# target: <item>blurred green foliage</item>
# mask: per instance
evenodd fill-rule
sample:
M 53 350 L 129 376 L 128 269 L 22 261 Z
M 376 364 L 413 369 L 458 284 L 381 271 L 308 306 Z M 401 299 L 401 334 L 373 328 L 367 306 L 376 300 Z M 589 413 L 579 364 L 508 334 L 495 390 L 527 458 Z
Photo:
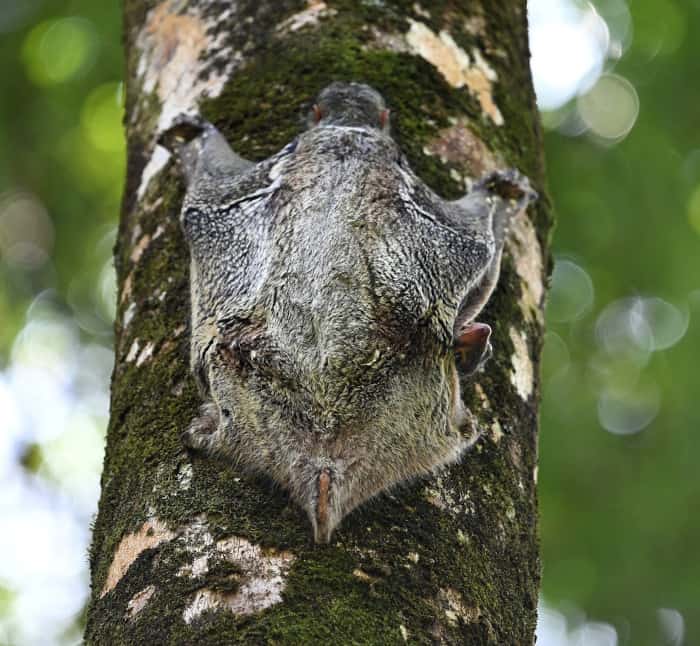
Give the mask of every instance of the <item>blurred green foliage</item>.
M 658 608 L 678 609 L 685 619 L 685 644 L 700 643 L 700 481 L 696 462 L 700 453 L 700 393 L 697 363 L 700 356 L 700 188 L 700 2 L 694 0 L 636 0 L 630 4 L 632 24 L 630 43 L 613 71 L 631 83 L 639 99 L 639 114 L 630 133 L 617 142 L 578 130 L 578 136 L 564 135 L 591 105 L 574 101 L 544 120 L 555 127 L 547 132 L 546 149 L 551 189 L 559 219 L 553 246 L 558 260 L 548 314 L 549 330 L 543 366 L 543 400 L 539 474 L 545 597 L 555 608 L 566 602 L 617 628 L 621 644 L 679 644 L 659 629 Z M 110 253 L 119 209 L 125 163 L 121 115 L 120 5 L 116 0 L 25 0 L 0 7 L 0 55 L 5 65 L 0 94 L 0 368 L 8 359 L 12 341 L 23 325 L 28 307 L 38 293 L 53 289 L 54 300 L 77 320 L 85 336 L 110 345 L 114 292 Z M 599 1 L 602 15 L 612 22 L 622 1 Z
M 117 221 L 124 175 L 125 149 L 121 119 L 121 83 L 123 64 L 120 42 L 121 10 L 119 1 L 95 2 L 88 0 L 25 0 L 0 6 L 0 53 L 5 69 L 0 86 L 0 208 L 0 298 L 0 357 L 6 358 L 8 348 L 23 322 L 27 306 L 42 290 L 55 290 L 58 300 L 75 313 L 85 334 L 102 338 L 110 336 L 113 296 L 110 291 L 111 272 L 109 268 L 113 232 Z
M 546 139 L 547 169 L 558 218 L 553 247 L 558 258 L 570 259 L 591 278 L 590 285 L 574 271 L 555 272 L 548 316 L 549 334 L 544 360 L 539 473 L 544 594 L 552 604 L 569 599 L 595 618 L 614 623 L 624 644 L 678 644 L 659 630 L 658 608 L 677 608 L 685 618 L 685 644 L 700 644 L 700 485 L 697 462 L 700 451 L 700 381 L 697 368 L 700 355 L 700 110 L 700 2 L 640 0 L 631 3 L 632 41 L 613 71 L 631 82 L 639 96 L 640 112 L 629 136 L 612 146 L 587 135 L 571 138 L 550 131 Z M 613 423 L 618 433 L 609 433 L 601 426 L 606 420 L 605 394 L 608 390 L 632 393 L 638 408 L 657 409 L 652 422 L 635 433 Z M 629 315 L 618 315 L 612 302 L 631 297 L 653 297 L 664 301 L 635 301 Z M 621 312 L 633 302 L 617 301 Z

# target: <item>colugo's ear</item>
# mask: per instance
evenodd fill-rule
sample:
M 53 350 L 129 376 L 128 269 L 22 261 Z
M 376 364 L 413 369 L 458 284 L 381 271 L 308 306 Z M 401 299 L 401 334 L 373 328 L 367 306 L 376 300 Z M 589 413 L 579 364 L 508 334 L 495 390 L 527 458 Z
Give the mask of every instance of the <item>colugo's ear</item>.
M 454 344 L 454 351 L 456 363 L 459 370 L 463 375 L 467 376 L 472 374 L 490 357 L 491 351 L 490 339 L 491 333 L 491 329 L 489 325 L 482 323 L 474 322 L 466 325 L 459 330 L 455 337 Z

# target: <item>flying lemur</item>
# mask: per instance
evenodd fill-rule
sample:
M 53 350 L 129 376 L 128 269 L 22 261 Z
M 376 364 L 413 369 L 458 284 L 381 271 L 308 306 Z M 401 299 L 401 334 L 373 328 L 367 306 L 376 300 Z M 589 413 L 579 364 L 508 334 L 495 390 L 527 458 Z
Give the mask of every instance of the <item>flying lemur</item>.
M 284 487 L 309 516 L 316 542 L 328 542 L 335 528 L 353 508 L 388 488 L 457 460 L 479 435 L 472 418 L 461 402 L 459 373 L 466 377 L 481 367 L 491 352 L 489 326 L 475 321 L 497 283 L 504 239 L 509 220 L 535 197 L 527 179 L 512 169 L 483 177 L 460 201 L 444 201 L 414 174 L 389 132 L 388 111 L 381 95 L 364 83 L 334 83 L 322 90 L 310 115 L 308 129 L 272 157 L 255 164 L 238 156 L 214 126 L 196 117 L 181 117 L 161 139 L 181 160 L 187 188 L 180 219 L 191 254 L 191 367 L 206 401 L 182 437 L 189 447 L 225 456 L 247 470 L 265 474 Z

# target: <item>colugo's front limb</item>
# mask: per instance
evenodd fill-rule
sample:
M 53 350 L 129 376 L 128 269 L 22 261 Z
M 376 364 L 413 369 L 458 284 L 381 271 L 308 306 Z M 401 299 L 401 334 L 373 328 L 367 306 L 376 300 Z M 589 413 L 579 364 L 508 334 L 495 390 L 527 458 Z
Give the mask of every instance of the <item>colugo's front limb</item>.
M 476 317 L 488 301 L 498 281 L 504 243 L 510 222 L 515 215 L 527 207 L 529 203 L 537 198 L 537 194 L 530 186 L 528 179 L 514 169 L 491 173 L 480 180 L 466 196 L 453 204 L 473 229 L 483 236 L 489 227 L 494 241 L 494 253 L 480 280 L 466 295 L 461 305 L 454 329 L 456 362 L 465 377 L 477 371 L 491 356 L 492 350 L 490 342 L 491 328 L 487 324 L 475 322 Z
M 219 130 L 212 124 L 198 116 L 188 115 L 181 115 L 175 119 L 172 126 L 159 137 L 159 143 L 177 156 L 182 166 L 188 188 L 198 182 L 214 181 L 218 178 L 229 178 L 244 172 L 255 165 L 234 152 Z

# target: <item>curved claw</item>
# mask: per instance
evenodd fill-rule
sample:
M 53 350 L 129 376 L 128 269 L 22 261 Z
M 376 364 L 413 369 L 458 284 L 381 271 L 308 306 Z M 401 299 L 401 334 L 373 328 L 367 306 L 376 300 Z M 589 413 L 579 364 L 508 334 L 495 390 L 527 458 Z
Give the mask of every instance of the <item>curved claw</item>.
M 173 153 L 177 153 L 182 146 L 187 144 L 203 134 L 209 124 L 201 116 L 197 115 L 180 114 L 174 120 L 171 126 L 160 134 L 157 140 L 158 144 L 164 147 Z
M 539 197 L 538 193 L 532 188 L 528 178 L 517 170 L 512 168 L 502 171 L 495 171 L 481 178 L 475 186 L 475 189 L 480 189 L 485 190 L 506 200 L 513 200 L 519 203 L 519 207 L 522 208 Z

